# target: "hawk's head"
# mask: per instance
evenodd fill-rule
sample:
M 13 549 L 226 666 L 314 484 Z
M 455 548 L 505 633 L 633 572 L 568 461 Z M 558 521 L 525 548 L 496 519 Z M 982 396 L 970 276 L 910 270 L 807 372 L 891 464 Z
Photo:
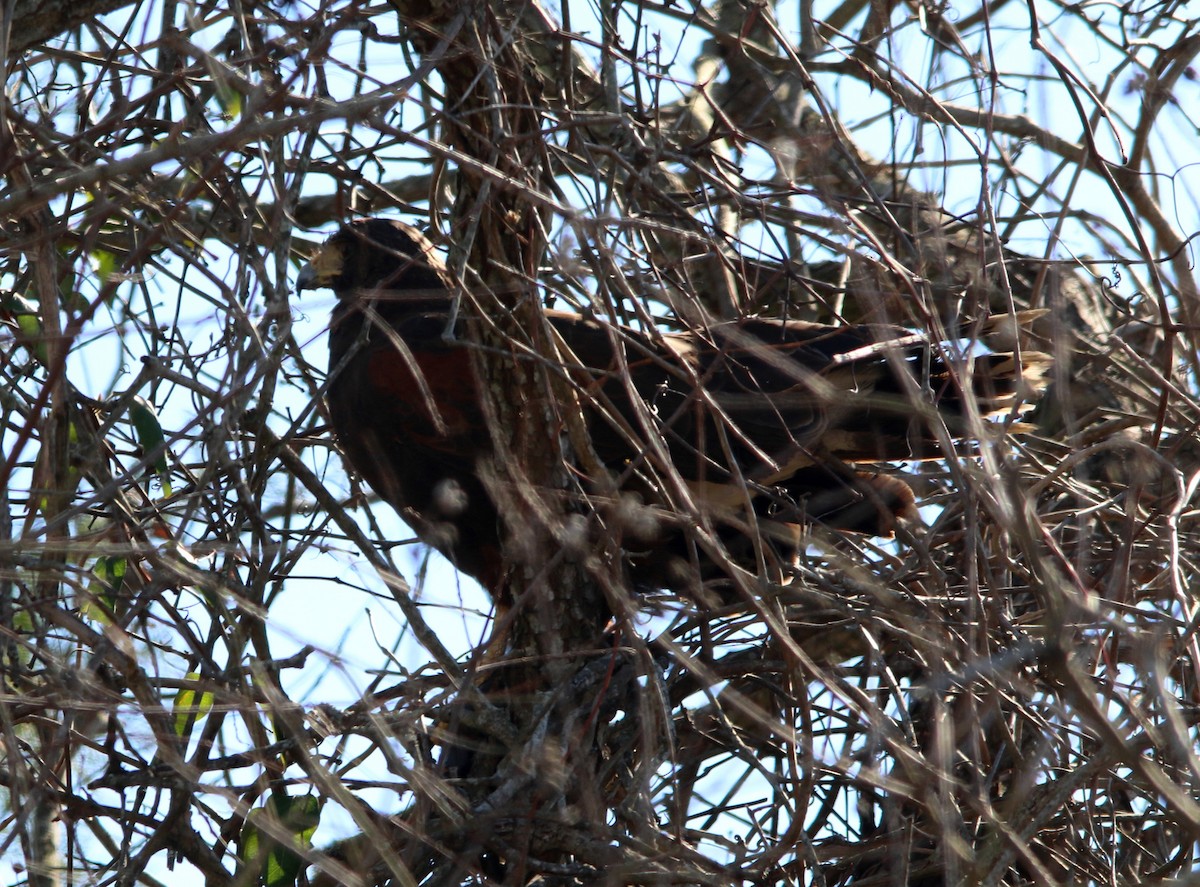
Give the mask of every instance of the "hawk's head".
M 362 290 L 429 290 L 444 294 L 448 286 L 444 263 L 436 254 L 432 243 L 414 227 L 396 220 L 372 218 L 356 220 L 344 225 L 324 243 L 302 268 L 297 279 L 297 290 L 332 288 L 341 299 Z

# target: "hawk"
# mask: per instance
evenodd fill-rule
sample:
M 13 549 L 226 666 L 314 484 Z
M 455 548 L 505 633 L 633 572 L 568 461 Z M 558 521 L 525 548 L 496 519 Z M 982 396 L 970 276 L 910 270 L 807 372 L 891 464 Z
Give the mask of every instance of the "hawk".
M 602 322 L 582 314 L 544 311 L 554 353 L 549 359 L 575 395 L 558 409 L 580 411 L 588 453 L 572 467 L 589 499 L 633 503 L 657 519 L 626 522 L 621 546 L 629 578 L 640 589 L 693 585 L 698 573 L 663 472 L 676 471 L 692 501 L 751 570 L 764 538 L 784 562 L 797 553 L 807 524 L 885 537 L 917 514 L 914 492 L 903 480 L 867 466 L 944 456 L 941 440 L 968 438 L 982 416 L 1016 414 L 1041 389 L 1049 358 L 1038 352 L 976 354 L 969 363 L 949 347 L 897 326 L 839 325 L 750 317 L 669 333 Z M 471 312 L 454 310 L 456 288 L 428 238 L 399 220 L 363 219 L 346 224 L 325 243 L 300 272 L 298 289 L 331 287 L 338 299 L 330 324 L 329 412 L 335 434 L 352 467 L 431 545 L 496 596 L 503 594 L 505 567 L 501 554 L 504 524 L 478 468 L 495 453 L 472 355 Z

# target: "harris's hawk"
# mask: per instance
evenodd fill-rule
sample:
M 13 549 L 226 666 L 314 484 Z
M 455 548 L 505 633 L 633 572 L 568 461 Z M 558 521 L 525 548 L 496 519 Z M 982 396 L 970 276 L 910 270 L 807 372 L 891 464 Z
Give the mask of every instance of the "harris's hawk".
M 689 587 L 696 581 L 682 533 L 661 480 L 664 456 L 725 541 L 753 567 L 751 531 L 787 559 L 801 543 L 801 525 L 817 522 L 836 529 L 889 537 L 899 521 L 915 517 L 914 491 L 897 477 L 861 469 L 868 464 L 940 457 L 935 417 L 952 438 L 968 437 L 975 418 L 1014 411 L 1041 388 L 1048 357 L 1036 352 L 974 356 L 968 389 L 936 345 L 904 328 L 878 325 L 829 325 L 749 317 L 679 333 L 647 332 L 570 313 L 545 311 L 559 368 L 577 395 L 571 408 L 582 410 L 593 470 L 607 471 L 606 484 L 592 483 L 583 460 L 575 468 L 588 495 L 614 489 L 666 519 L 646 522 L 621 545 L 635 587 Z M 328 404 L 335 433 L 350 462 L 382 498 L 391 503 L 422 538 L 496 595 L 503 593 L 502 519 L 477 470 L 493 451 L 465 328 L 471 313 L 452 311 L 455 289 L 431 243 L 414 228 L 398 221 L 365 218 L 345 225 L 314 255 L 298 277 L 299 289 L 331 287 L 339 298 L 331 320 Z

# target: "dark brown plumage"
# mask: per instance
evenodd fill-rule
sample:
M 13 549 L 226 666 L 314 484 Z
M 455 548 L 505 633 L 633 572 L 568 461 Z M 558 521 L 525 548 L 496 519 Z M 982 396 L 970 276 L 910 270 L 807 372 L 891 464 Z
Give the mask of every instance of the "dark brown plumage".
M 656 335 L 550 310 L 545 315 L 565 374 L 578 394 L 592 452 L 624 493 L 634 494 L 664 517 L 625 541 L 626 561 L 635 586 L 690 585 L 682 533 L 672 525 L 671 496 L 661 483 L 665 457 L 736 554 L 754 551 L 745 529 L 752 524 L 786 557 L 800 542 L 800 525 L 816 521 L 837 529 L 885 536 L 916 512 L 912 490 L 900 479 L 852 467 L 860 464 L 940 457 L 942 452 L 921 409 L 944 420 L 951 435 L 967 434 L 967 404 L 956 375 L 926 340 L 899 327 L 833 326 L 753 318 L 711 324 L 694 332 Z M 372 219 L 350 223 L 333 236 L 300 274 L 299 288 L 331 287 L 340 298 L 331 322 L 329 408 L 335 432 L 353 467 L 411 524 L 420 537 L 497 595 L 503 588 L 500 517 L 478 474 L 478 462 L 493 452 L 462 324 L 450 329 L 451 283 L 427 239 L 401 222 Z M 1010 353 L 975 357 L 969 398 L 981 415 L 1010 411 L 1040 387 L 1047 357 L 1027 351 L 1020 366 Z M 588 476 L 586 457 L 576 467 L 589 494 L 612 488 Z

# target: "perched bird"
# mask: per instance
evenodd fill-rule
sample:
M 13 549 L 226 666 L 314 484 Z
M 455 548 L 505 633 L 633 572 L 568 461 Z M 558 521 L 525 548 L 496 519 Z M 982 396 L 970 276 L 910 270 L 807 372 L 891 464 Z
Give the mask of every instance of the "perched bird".
M 692 501 L 719 529 L 721 538 L 752 570 L 756 539 L 766 539 L 784 562 L 796 553 L 805 523 L 820 523 L 834 529 L 889 537 L 899 522 L 915 518 L 915 496 L 901 479 L 858 466 L 944 456 L 930 419 L 939 419 L 952 438 L 969 436 L 971 417 L 1015 412 L 1040 389 L 1049 358 L 1039 353 L 977 355 L 970 375 L 946 362 L 945 351 L 903 327 L 828 325 L 750 317 L 668 334 L 609 324 L 577 314 L 545 311 L 558 366 L 577 396 L 561 408 L 581 410 L 589 452 L 574 467 L 590 500 L 636 502 L 655 519 L 631 522 L 622 544 L 629 576 L 636 587 L 680 587 L 696 582 L 697 570 L 673 506 L 677 495 L 663 480 L 664 472 L 676 471 Z M 365 219 L 346 224 L 324 244 L 299 274 L 299 289 L 331 287 L 339 298 L 331 320 L 328 404 L 335 434 L 351 464 L 383 499 L 395 507 L 421 538 L 499 597 L 503 594 L 502 519 L 479 474 L 479 464 L 494 453 L 465 329 L 471 312 L 451 312 L 455 289 L 432 245 L 419 231 L 397 220 Z

